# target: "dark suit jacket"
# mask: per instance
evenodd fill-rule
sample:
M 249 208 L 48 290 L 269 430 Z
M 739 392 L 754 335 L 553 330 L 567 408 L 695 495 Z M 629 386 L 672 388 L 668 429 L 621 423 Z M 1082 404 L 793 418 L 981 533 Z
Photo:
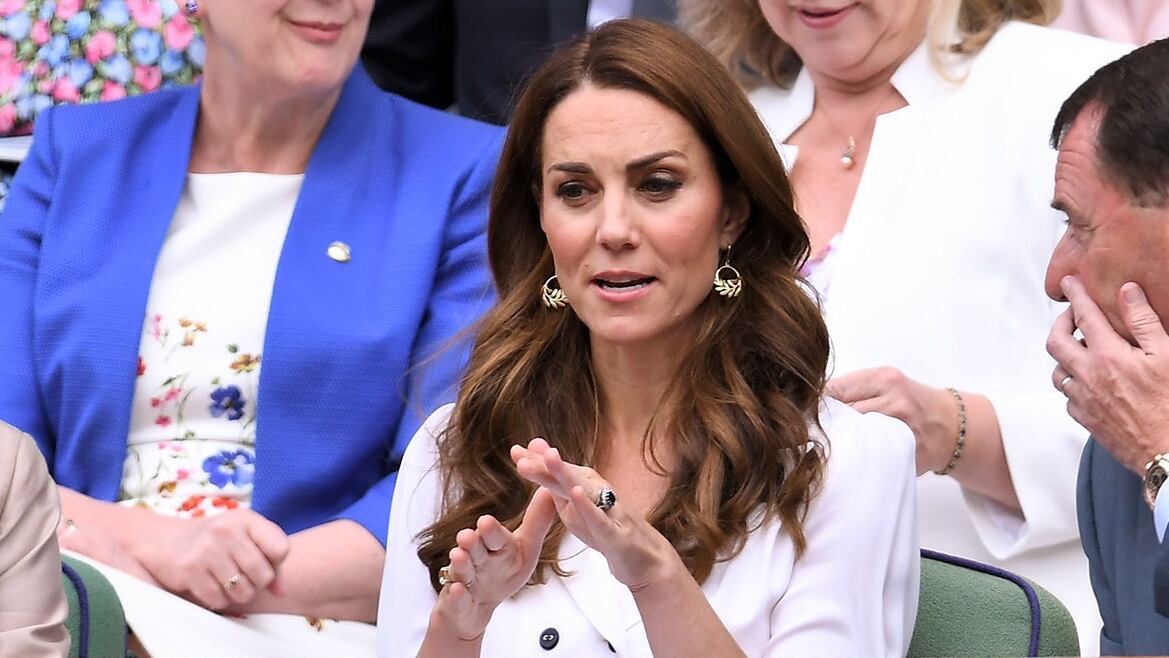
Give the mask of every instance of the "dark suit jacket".
M 335 519 L 355 520 L 384 543 L 398 460 L 424 416 L 451 398 L 466 354 L 450 341 L 493 302 L 484 242 L 489 186 L 498 155 L 500 129 L 439 112 L 379 91 L 358 66 L 348 80 L 311 157 L 281 253 L 271 295 L 257 408 L 257 457 L 252 508 L 291 533 Z M 39 115 L 32 149 L 16 176 L 0 226 L 0 417 L 37 439 L 57 483 L 102 500 L 116 499 L 122 475 L 143 323 L 154 266 L 185 184 L 200 98 L 198 87 L 162 91 L 111 103 L 55 107 Z M 334 239 L 353 245 L 353 260 L 340 265 L 324 255 Z
M 1090 576 L 1103 621 L 1101 633 L 1101 651 L 1103 655 L 1169 655 L 1169 619 L 1157 611 L 1156 597 L 1169 599 L 1169 579 L 1155 577 L 1159 562 L 1169 565 L 1169 549 L 1158 541 L 1151 512 L 1143 501 L 1141 479 L 1121 465 L 1099 444 L 1090 439 L 1085 448 L 1079 473 L 1077 500 L 1081 539 L 1090 564 Z
M 507 123 L 516 94 L 523 82 L 557 46 L 586 28 L 588 0 L 376 0 L 362 60 L 371 76 L 381 88 L 434 107 L 445 108 L 455 104 L 463 115 L 497 124 Z M 633 14 L 672 22 L 674 15 L 674 0 L 633 0 Z

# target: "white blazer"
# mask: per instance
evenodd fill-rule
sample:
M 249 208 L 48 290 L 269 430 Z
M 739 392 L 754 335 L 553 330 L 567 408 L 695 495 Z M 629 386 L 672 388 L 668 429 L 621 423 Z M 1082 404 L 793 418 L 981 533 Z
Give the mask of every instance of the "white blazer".
M 877 414 L 860 414 L 833 400 L 822 406 L 822 422 L 831 450 L 822 490 L 809 507 L 806 523 L 807 551 L 797 562 L 792 542 L 777 520 L 751 533 L 740 555 L 718 564 L 702 587 L 714 610 L 750 658 L 790 655 L 843 656 L 892 656 L 906 653 L 915 619 L 919 581 L 919 561 L 915 516 L 912 433 L 900 422 Z M 485 633 L 482 656 L 492 658 L 568 656 L 574 658 L 653 657 L 631 592 L 611 575 L 604 557 L 569 534 L 560 550 L 561 565 L 573 574 L 565 579 L 552 575 L 545 585 L 527 587 L 498 607 Z M 450 406 L 438 410 L 415 436 L 403 460 L 391 510 L 387 555 L 378 616 L 378 654 L 384 658 L 414 657 L 421 644 L 436 597 L 426 569 L 417 556 L 417 534 L 436 519 L 442 486 L 436 468 L 436 438 L 448 422 Z M 547 650 L 540 645 L 554 638 L 555 646 Z
M 926 474 L 917 481 L 922 546 L 995 564 L 1029 577 L 1057 595 L 1073 612 L 1087 656 L 1096 651 L 1100 621 L 1078 538 L 1074 497 L 1078 461 L 1087 433 L 1066 414 L 1065 399 L 1050 384 L 1054 361 L 1045 353 L 1045 339 L 1056 315 L 1064 308 L 1044 296 L 1044 275 L 1051 252 L 1064 229 L 1063 216 L 1051 209 L 1056 154 L 1047 142 L 1062 101 L 1097 68 L 1123 54 L 1126 48 L 1089 37 L 1018 23 L 1008 23 L 974 59 L 959 82 L 948 82 L 932 67 L 924 44 L 903 63 L 891 80 L 909 106 L 878 118 L 869 157 L 848 219 L 835 252 L 824 311 L 833 345 L 834 375 L 889 364 L 931 387 L 951 386 L 988 396 L 998 417 L 1010 472 L 1023 510 L 1022 517 L 987 498 L 962 489 L 952 478 Z M 763 87 L 750 96 L 790 167 L 798 156 L 795 148 L 781 144 L 810 116 L 814 99 L 813 82 L 805 69 L 791 90 Z

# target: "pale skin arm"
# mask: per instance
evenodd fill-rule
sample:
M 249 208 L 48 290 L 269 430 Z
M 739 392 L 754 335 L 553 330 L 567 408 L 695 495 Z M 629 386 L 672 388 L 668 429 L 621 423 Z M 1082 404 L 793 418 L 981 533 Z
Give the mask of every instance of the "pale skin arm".
M 282 592 L 279 596 L 270 589 L 261 589 L 251 601 L 242 605 L 229 607 L 227 612 L 250 613 L 285 613 L 375 623 L 380 584 L 386 554 L 380 542 L 361 525 L 351 520 L 336 520 L 291 535 L 289 553 L 278 569 Z
M 909 378 L 896 368 L 884 367 L 853 372 L 831 379 L 828 384 L 828 394 L 863 412 L 876 411 L 899 419 L 906 423 L 914 433 L 916 442 L 916 466 L 918 475 L 931 471 L 942 471 L 951 459 L 957 443 L 959 414 L 957 402 L 947 390 L 928 386 Z M 984 395 L 959 390 L 966 406 L 967 430 L 962 456 L 950 475 L 965 488 L 990 498 L 1017 512 L 1021 509 L 1008 466 L 999 423 L 993 405 Z
M 129 508 L 89 497 L 60 486 L 63 517 L 73 521 L 73 527 L 63 527 L 60 536 L 63 548 L 72 549 L 185 597 L 209 609 L 236 612 L 278 612 L 373 622 L 376 616 L 379 577 L 384 563 L 384 550 L 374 537 L 353 521 L 334 521 L 287 537 L 280 528 L 251 510 L 236 510 L 214 517 L 202 519 L 174 519 L 143 508 Z M 243 577 L 230 591 L 223 588 L 223 583 L 237 572 Z

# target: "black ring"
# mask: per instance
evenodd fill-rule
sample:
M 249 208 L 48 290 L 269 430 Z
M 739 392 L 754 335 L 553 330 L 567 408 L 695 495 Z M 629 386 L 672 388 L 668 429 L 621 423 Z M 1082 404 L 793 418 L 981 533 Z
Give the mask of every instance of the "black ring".
M 599 492 L 595 501 L 596 506 L 603 511 L 608 511 L 613 508 L 613 507 L 617 501 L 616 493 L 610 488 L 604 486 Z

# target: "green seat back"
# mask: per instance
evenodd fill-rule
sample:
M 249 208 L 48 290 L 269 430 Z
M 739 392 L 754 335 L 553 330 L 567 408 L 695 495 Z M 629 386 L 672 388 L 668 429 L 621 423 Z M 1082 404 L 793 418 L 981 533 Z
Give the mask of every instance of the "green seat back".
M 969 656 L 1079 656 L 1078 636 L 1071 615 L 1056 597 L 1028 580 L 1007 571 L 977 562 L 922 549 L 920 597 L 915 629 L 908 653 L 909 657 Z
M 124 612 L 116 592 L 106 578 L 94 568 L 78 560 L 65 556 L 62 560 L 62 577 L 69 607 L 67 626 L 71 639 L 70 658 L 105 658 L 126 656 L 127 630 Z

